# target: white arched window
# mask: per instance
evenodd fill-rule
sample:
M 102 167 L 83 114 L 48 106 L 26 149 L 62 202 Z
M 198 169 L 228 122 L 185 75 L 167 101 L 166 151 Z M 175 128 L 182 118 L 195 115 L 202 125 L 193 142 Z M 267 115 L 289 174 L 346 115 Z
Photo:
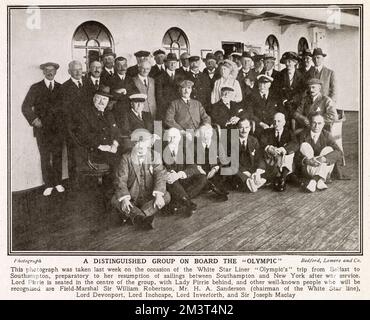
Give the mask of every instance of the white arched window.
M 276 58 L 275 62 L 276 66 L 278 69 L 279 71 L 280 67 L 279 61 L 280 59 L 280 53 L 279 44 L 277 38 L 273 35 L 269 35 L 266 40 L 265 44 L 267 53 L 275 57 Z
M 186 52 L 190 53 L 190 48 L 188 39 L 186 35 L 181 29 L 174 27 L 168 30 L 165 34 L 162 41 L 162 46 L 166 51 L 168 53 L 176 53 L 177 57 L 179 58 L 182 53 Z
M 73 60 L 78 60 L 82 62 L 83 66 L 83 71 L 87 73 L 89 65 L 92 61 L 99 60 L 102 53 L 105 48 L 110 48 L 114 49 L 113 39 L 108 29 L 102 24 L 96 21 L 87 21 L 80 25 L 76 30 L 73 36 L 72 45 L 72 54 Z

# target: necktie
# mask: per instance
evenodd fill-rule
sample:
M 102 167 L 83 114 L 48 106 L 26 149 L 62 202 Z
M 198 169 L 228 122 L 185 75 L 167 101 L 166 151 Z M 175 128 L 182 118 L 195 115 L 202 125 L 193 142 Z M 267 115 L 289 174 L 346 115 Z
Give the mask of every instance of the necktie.
M 190 104 L 189 100 L 186 100 L 186 103 L 189 107 L 190 105 Z
M 276 131 L 275 134 L 275 136 L 279 143 L 280 139 L 279 131 Z
M 78 81 L 78 88 L 81 88 L 82 86 L 82 85 L 81 81 Z
M 262 97 L 264 102 L 266 102 L 267 99 L 266 94 L 263 94 Z
M 95 88 L 97 91 L 99 87 L 99 83 L 98 80 L 95 80 Z
M 110 76 L 114 75 L 113 74 L 113 72 L 111 71 L 109 71 Z
M 50 90 L 48 91 L 52 91 L 53 89 L 52 82 L 50 82 L 49 85 L 48 89 Z
M 171 80 L 173 81 L 175 77 L 174 78 L 174 73 L 171 73 Z
M 246 151 L 247 147 L 246 142 L 244 139 L 242 142 L 243 151 Z
M 144 83 L 145 87 L 148 87 L 147 81 L 148 80 L 144 79 Z

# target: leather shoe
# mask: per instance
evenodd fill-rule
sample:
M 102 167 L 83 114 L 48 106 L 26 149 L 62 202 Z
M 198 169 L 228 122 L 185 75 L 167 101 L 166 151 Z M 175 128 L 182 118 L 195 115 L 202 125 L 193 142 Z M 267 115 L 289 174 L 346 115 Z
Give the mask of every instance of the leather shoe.
M 228 197 L 227 194 L 220 194 L 219 196 L 218 194 L 216 199 L 221 202 L 228 201 Z
M 134 217 L 133 222 L 134 226 L 141 229 L 148 230 L 155 228 L 153 223 L 154 221 L 154 216 L 146 216 L 138 215 Z
M 197 206 L 197 205 L 188 198 L 187 197 L 183 197 L 181 200 L 184 205 L 189 208 L 193 210 L 196 210 Z
M 226 195 L 226 192 L 222 190 L 212 183 L 210 183 L 210 189 L 218 195 L 222 196 Z
M 277 182 L 276 186 L 275 187 L 276 191 L 281 192 L 285 191 L 286 189 L 286 182 L 284 178 L 282 177 L 280 177 Z

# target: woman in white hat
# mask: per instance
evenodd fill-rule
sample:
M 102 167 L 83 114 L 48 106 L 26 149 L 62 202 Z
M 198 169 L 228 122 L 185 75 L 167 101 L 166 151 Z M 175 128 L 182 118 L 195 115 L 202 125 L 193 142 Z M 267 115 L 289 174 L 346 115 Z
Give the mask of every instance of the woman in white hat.
M 215 81 L 214 87 L 211 94 L 211 103 L 213 104 L 217 102 L 221 99 L 221 88 L 226 87 L 233 88 L 234 91 L 231 100 L 237 102 L 237 103 L 242 101 L 242 93 L 240 85 L 238 80 L 235 79 L 238 73 L 238 69 L 235 63 L 230 60 L 224 60 L 220 68 L 221 78 Z

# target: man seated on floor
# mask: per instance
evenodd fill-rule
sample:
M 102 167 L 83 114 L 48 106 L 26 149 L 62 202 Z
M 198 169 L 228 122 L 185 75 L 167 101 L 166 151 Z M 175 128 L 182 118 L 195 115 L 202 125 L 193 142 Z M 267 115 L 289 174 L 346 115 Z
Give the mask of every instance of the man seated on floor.
M 133 146 L 133 142 L 130 137 L 135 130 L 140 128 L 145 129 L 151 133 L 153 133 L 154 127 L 154 121 L 150 112 L 143 111 L 145 106 L 144 103 L 147 98 L 146 94 L 137 93 L 129 96 L 130 102 L 130 107 L 124 111 L 122 118 L 122 123 L 120 124 L 121 130 L 123 137 L 123 148 L 124 152 L 129 151 Z
M 233 144 L 238 144 L 239 150 L 239 168 L 237 174 L 230 177 L 228 177 L 232 188 L 241 191 L 248 191 L 255 192 L 266 183 L 266 179 L 260 176 L 266 172 L 261 166 L 262 163 L 260 146 L 258 140 L 253 136 L 249 135 L 251 128 L 251 121 L 244 117 L 239 120 L 238 125 L 239 136 L 237 141 L 232 141 Z
M 276 113 L 273 118 L 273 128 L 266 129 L 261 139 L 261 146 L 264 151 L 264 158 L 266 166 L 266 175 L 270 181 L 274 182 L 274 186 L 277 191 L 285 191 L 286 187 L 286 177 L 293 172 L 293 162 L 295 153 L 298 149 L 298 144 L 295 136 L 289 129 L 285 127 L 286 121 L 284 113 Z
M 163 161 L 168 173 L 167 182 L 167 188 L 173 200 L 171 207 L 172 213 L 183 211 L 189 216 L 190 216 L 196 212 L 197 205 L 193 202 L 191 200 L 200 194 L 202 190 L 207 184 L 207 177 L 198 170 L 197 165 L 193 163 L 193 155 L 191 154 L 187 157 L 186 150 L 189 151 L 188 146 L 185 139 L 183 139 L 180 130 L 176 128 L 169 128 L 164 135 L 164 140 L 168 141 L 168 142 L 163 151 Z
M 227 164 L 226 157 L 223 146 L 218 142 L 217 135 L 211 125 L 203 125 L 196 131 L 196 137 L 194 147 L 195 153 L 194 161 L 197 165 L 199 171 L 207 177 L 208 183 L 208 188 L 214 192 L 215 192 L 219 200 L 223 201 L 227 201 L 228 199 L 227 195 L 228 193 L 224 187 L 225 181 L 225 177 L 220 175 L 220 170 L 222 166 Z
M 325 183 L 333 170 L 335 163 L 342 158 L 342 152 L 328 131 L 323 130 L 325 123 L 324 117 L 319 113 L 315 113 L 310 116 L 310 128 L 300 133 L 298 140 L 300 148 L 297 154 L 297 165 L 301 167 L 301 172 L 307 179 L 306 189 L 311 192 L 315 192 L 316 190 L 324 190 L 328 188 L 327 184 Z
M 167 173 L 163 166 L 160 157 L 154 154 L 154 158 L 151 151 L 153 135 L 144 129 L 138 129 L 130 136 L 134 142 L 134 146 L 130 153 L 124 154 L 119 162 L 115 175 L 115 193 L 112 199 L 112 204 L 119 212 L 123 217 L 123 221 L 130 219 L 134 226 L 141 229 L 153 229 L 154 215 L 167 204 L 169 203 L 171 198 L 169 194 L 166 190 L 166 179 Z

